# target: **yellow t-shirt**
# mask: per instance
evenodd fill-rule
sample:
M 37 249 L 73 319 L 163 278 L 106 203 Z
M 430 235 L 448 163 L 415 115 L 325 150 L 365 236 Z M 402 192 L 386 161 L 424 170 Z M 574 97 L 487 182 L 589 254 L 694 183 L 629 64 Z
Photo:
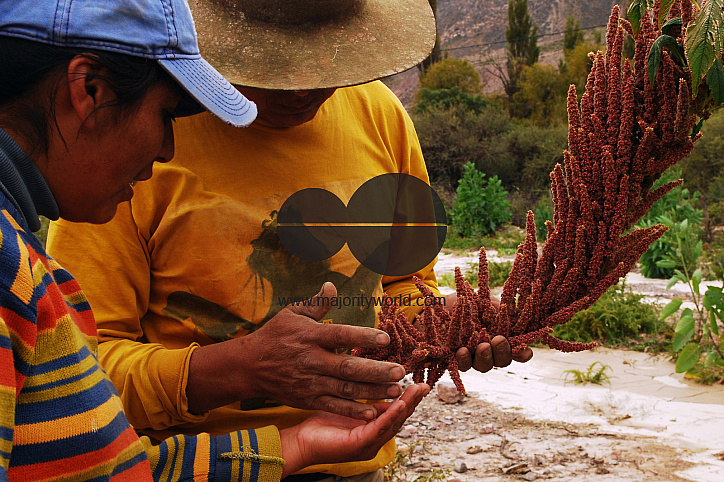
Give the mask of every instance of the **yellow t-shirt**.
M 52 223 L 48 238 L 48 252 L 77 277 L 86 292 L 97 318 L 100 360 L 121 395 L 129 420 L 138 431 L 160 440 L 173 434 L 220 433 L 272 425 L 284 428 L 298 423 L 312 413 L 264 400 L 252 400 L 216 409 L 202 415 L 188 414 L 186 394 L 189 358 L 194 347 L 239 337 L 253 331 L 285 306 L 280 302 L 289 297 L 310 297 L 317 293 L 325 281 L 333 281 L 342 297 L 410 295 L 413 300 L 421 296 L 409 277 L 385 278 L 360 265 L 346 246 L 328 260 L 309 262 L 296 258 L 283 249 L 276 232 L 276 214 L 287 197 L 300 190 L 314 187 L 329 190 L 346 203 L 358 187 L 368 180 L 383 173 L 404 173 L 429 181 L 413 124 L 397 98 L 380 81 L 337 90 L 310 122 L 294 128 L 273 128 L 256 123 L 248 128 L 232 128 L 208 113 L 178 120 L 175 125 L 175 157 L 169 164 L 155 164 L 153 179 L 137 184 L 132 202 L 120 205 L 114 220 L 102 226 L 62 222 Z M 372 461 L 314 467 L 305 471 L 326 471 L 345 476 L 372 471 L 389 463 L 395 451 L 393 439 Z M 357 305 L 332 309 L 324 322 L 374 326 L 375 310 Z M 437 286 L 431 263 L 416 274 L 435 290 Z M 404 309 L 412 317 L 423 308 L 412 305 Z

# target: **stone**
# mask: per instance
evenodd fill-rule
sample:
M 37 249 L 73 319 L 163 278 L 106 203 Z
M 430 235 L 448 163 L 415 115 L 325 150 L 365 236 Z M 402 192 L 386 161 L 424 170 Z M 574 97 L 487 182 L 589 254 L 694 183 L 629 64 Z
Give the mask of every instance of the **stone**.
M 468 469 L 465 463 L 462 459 L 456 459 L 453 464 L 454 471 L 458 473 L 465 473 Z
M 397 433 L 396 437 L 399 438 L 404 439 L 413 437 L 412 436 L 412 435 L 408 430 L 404 429 L 402 429 Z
M 533 481 L 537 479 L 538 477 L 539 476 L 535 473 L 531 471 L 532 472 L 527 472 L 527 473 L 523 475 L 523 479 L 527 481 Z
M 459 403 L 464 399 L 464 395 L 458 392 L 458 391 L 454 384 L 450 382 L 437 382 L 437 389 L 438 399 L 444 403 L 451 404 Z
M 494 430 L 493 424 L 486 424 L 480 428 L 480 433 L 483 434 L 489 434 L 493 432 Z

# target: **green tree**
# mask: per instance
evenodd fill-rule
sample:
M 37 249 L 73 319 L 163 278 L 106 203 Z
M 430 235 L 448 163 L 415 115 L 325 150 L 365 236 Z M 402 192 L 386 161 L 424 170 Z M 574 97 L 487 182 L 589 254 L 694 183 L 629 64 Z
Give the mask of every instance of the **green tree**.
M 585 89 L 586 80 L 592 67 L 593 62 L 589 54 L 600 49 L 602 45 L 588 42 L 578 43 L 572 50 L 564 50 L 564 59 L 559 64 L 559 71 L 564 77 L 567 85 L 574 84 L 576 85 L 578 95 L 581 96 Z
M 537 34 L 538 26 L 533 24 L 528 8 L 528 0 L 510 0 L 508 10 L 508 19 L 509 23 L 506 32 L 506 37 L 508 53 L 509 58 L 514 59 L 524 65 L 532 65 L 538 61 L 539 55 L 539 48 L 537 45 Z
M 531 66 L 523 66 L 517 92 L 512 97 L 511 112 L 514 117 L 530 119 L 539 126 L 546 126 L 561 123 L 566 119 L 566 100 L 568 85 L 567 79 L 552 66 L 537 63 Z
M 420 72 L 424 72 L 432 65 L 442 60 L 443 54 L 440 47 L 440 43 L 439 30 L 438 30 L 433 48 L 429 56 L 424 59 L 417 67 Z M 429 3 L 435 17 L 437 24 L 437 0 L 428 0 Z
M 537 44 L 537 25 L 533 24 L 528 8 L 528 0 L 510 0 L 508 8 L 508 26 L 506 30 L 507 52 L 507 79 L 503 84 L 511 106 L 514 94 L 519 90 L 519 81 L 522 75 L 523 66 L 530 66 L 537 62 L 539 57 L 539 48 Z
M 461 236 L 466 237 L 493 234 L 500 225 L 510 220 L 510 204 L 506 199 L 507 193 L 503 187 L 501 182 L 495 175 L 487 179 L 485 174 L 477 170 L 472 162 L 467 162 L 464 167 L 464 173 L 457 188 L 457 198 L 453 207 L 453 226 L 457 229 Z
M 564 33 L 564 51 L 571 50 L 578 44 L 584 42 L 584 34 L 580 26 L 580 22 L 572 16 L 568 16 L 566 22 Z
M 462 92 L 466 94 L 473 95 L 479 94 L 483 87 L 481 81 L 480 76 L 473 66 L 465 60 L 452 57 L 447 58 L 434 64 L 420 74 L 419 84 L 421 89 L 427 89 L 432 91 L 442 89 L 451 89 L 457 87 Z
M 424 88 L 419 91 L 417 95 L 418 102 L 413 110 L 414 113 L 424 113 L 436 108 L 449 109 L 457 106 L 476 114 L 480 114 L 487 108 L 495 104 L 483 98 L 480 95 L 472 96 L 461 91 L 459 87 L 454 87 L 450 89 L 429 90 Z
M 447 106 L 438 105 L 419 111 L 413 111 L 411 115 L 417 131 L 430 179 L 438 188 L 450 193 L 454 193 L 459 180 L 463 174 L 464 166 L 469 160 L 485 172 L 509 179 L 519 178 L 519 169 L 514 162 L 508 162 L 508 147 L 501 139 L 513 126 L 508 116 L 498 105 L 490 104 L 478 114 L 461 104 Z

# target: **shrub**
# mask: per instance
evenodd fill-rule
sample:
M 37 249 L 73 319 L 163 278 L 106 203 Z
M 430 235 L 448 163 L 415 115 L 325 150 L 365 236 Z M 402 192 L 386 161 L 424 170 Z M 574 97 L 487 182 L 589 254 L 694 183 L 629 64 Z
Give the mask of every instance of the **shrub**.
M 643 276 L 650 278 L 670 278 L 674 273 L 676 269 L 683 269 L 682 261 L 693 267 L 698 254 L 695 255 L 702 230 L 700 226 L 703 218 L 703 211 L 694 205 L 699 196 L 698 191 L 691 195 L 688 190 L 681 186 L 672 190 L 655 203 L 643 218 L 637 223 L 635 227 L 646 227 L 661 223 L 669 227 L 668 231 L 660 238 L 652 243 L 646 253 L 640 258 L 639 262 Z M 654 185 L 654 189 L 663 184 L 680 178 L 681 170 L 673 166 L 664 173 Z
M 422 112 L 411 113 L 420 141 L 422 150 L 431 182 L 453 192 L 463 174 L 464 166 L 467 162 L 472 162 L 485 172 L 496 174 L 501 178 L 505 177 L 516 178 L 519 172 L 516 166 L 506 162 L 506 146 L 500 142 L 500 136 L 511 129 L 511 121 L 500 108 L 492 104 L 485 108 L 480 115 L 459 104 L 445 108 L 438 106 L 431 106 Z M 487 166 L 497 168 L 497 170 L 487 169 Z
M 491 234 L 502 224 L 510 220 L 510 203 L 506 200 L 507 192 L 503 188 L 497 176 L 485 180 L 485 174 L 477 170 L 473 163 L 467 163 L 457 189 L 457 197 L 453 210 L 453 223 L 463 237 Z
M 460 90 L 459 86 L 448 89 L 429 90 L 424 88 L 419 91 L 418 96 L 418 101 L 413 111 L 416 113 L 422 113 L 427 112 L 433 108 L 437 108 L 448 109 L 452 107 L 460 107 L 465 110 L 477 114 L 481 114 L 486 107 L 496 106 L 496 104 L 484 99 L 480 95 L 472 96 Z
M 553 222 L 553 205 L 550 196 L 544 196 L 539 202 L 534 211 L 536 230 L 536 236 L 538 241 L 544 241 L 547 237 L 548 229 L 545 223 L 549 221 Z
M 505 224 L 499 228 L 495 234 L 491 236 L 481 236 L 461 237 L 458 229 L 454 226 L 449 226 L 448 233 L 443 247 L 448 249 L 457 250 L 477 250 L 482 246 L 488 248 L 495 249 L 502 254 L 515 254 L 520 243 L 524 242 L 525 238 L 525 231 L 518 227 L 510 224 Z
M 554 329 L 554 336 L 569 341 L 587 342 L 596 341 L 612 345 L 626 344 L 632 340 L 638 340 L 641 334 L 657 334 L 665 329 L 666 325 L 659 320 L 659 309 L 656 305 L 643 302 L 644 295 L 638 294 L 628 291 L 621 285 L 614 285 L 593 305 L 588 309 L 577 313 L 571 321 Z
M 483 87 L 478 73 L 472 65 L 465 60 L 452 57 L 449 57 L 435 63 L 424 71 L 420 76 L 419 83 L 421 89 L 435 90 L 442 89 L 449 89 L 457 87 L 464 93 L 474 95 L 480 93 Z

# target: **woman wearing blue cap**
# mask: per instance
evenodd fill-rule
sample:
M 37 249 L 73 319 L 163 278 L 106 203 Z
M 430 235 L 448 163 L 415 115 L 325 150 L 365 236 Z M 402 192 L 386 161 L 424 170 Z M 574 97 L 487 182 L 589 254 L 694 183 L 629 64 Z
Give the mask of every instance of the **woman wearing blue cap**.
M 138 438 L 123 414 L 121 400 L 95 358 L 96 330 L 92 312 L 78 283 L 46 253 L 32 231 L 39 229 L 38 215 L 100 224 L 112 219 L 118 203 L 131 199 L 135 183 L 150 178 L 154 162 L 167 162 L 174 156 L 172 118 L 208 110 L 233 126 L 247 125 L 255 118 L 256 108 L 200 57 L 192 20 L 184 0 L 0 0 L 0 480 L 277 480 L 310 464 L 369 457 L 392 437 L 428 389 L 414 385 L 396 402 L 375 405 L 379 417 L 367 423 L 324 412 L 293 428 L 278 431 L 273 426 L 219 436 L 177 436 L 157 446 Z M 302 316 L 304 312 L 291 307 L 289 316 Z

